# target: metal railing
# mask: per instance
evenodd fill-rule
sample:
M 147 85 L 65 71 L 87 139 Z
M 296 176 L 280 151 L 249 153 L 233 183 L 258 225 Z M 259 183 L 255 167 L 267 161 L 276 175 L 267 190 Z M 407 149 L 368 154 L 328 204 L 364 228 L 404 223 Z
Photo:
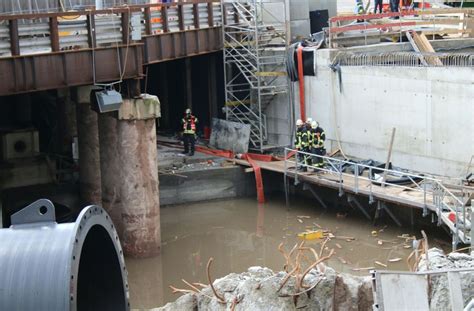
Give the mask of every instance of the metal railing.
M 5 57 L 72 50 L 123 45 L 140 42 L 142 36 L 158 35 L 162 33 L 175 32 L 221 26 L 223 19 L 220 0 L 195 0 L 191 2 L 179 2 L 123 6 L 101 10 L 85 10 L 61 12 L 54 12 L 8 15 L 0 15 L 0 57 Z M 138 39 L 132 35 L 139 33 Z
M 471 229 L 471 213 L 466 205 L 443 184 L 442 180 L 430 176 L 403 171 L 383 168 L 332 157 L 318 155 L 293 149 L 285 148 L 284 174 L 286 179 L 290 171 L 294 174 L 295 184 L 299 184 L 302 174 L 299 169 L 311 169 L 335 177 L 335 179 L 325 179 L 328 183 L 333 183 L 339 190 L 341 196 L 344 192 L 344 188 L 348 187 L 356 194 L 362 193 L 369 196 L 369 202 L 373 203 L 384 188 L 399 189 L 418 193 L 419 195 L 413 197 L 403 196 L 404 201 L 418 208 L 420 202 L 414 198 L 422 197 L 423 216 L 427 216 L 430 210 L 438 216 L 438 224 L 446 224 L 453 234 L 453 249 L 461 242 L 467 244 L 471 243 L 470 235 Z M 386 180 L 383 176 L 406 178 L 410 185 L 396 184 Z M 315 167 L 307 163 L 309 159 L 314 160 L 318 159 L 324 163 L 324 167 Z M 450 213 L 456 216 L 454 222 L 448 218 Z M 384 193 L 395 198 L 399 196 L 391 192 Z M 360 185 L 363 181 L 367 182 L 364 188 Z M 287 156 L 291 153 L 295 153 L 294 158 Z M 352 185 L 348 185 L 348 181 L 352 181 Z
M 336 55 L 333 63 L 343 66 L 376 66 L 391 67 L 395 66 L 412 67 L 474 67 L 474 53 L 431 53 L 409 52 L 370 53 L 350 52 L 341 52 Z M 434 60 L 435 59 L 441 62 L 425 62 L 430 59 Z

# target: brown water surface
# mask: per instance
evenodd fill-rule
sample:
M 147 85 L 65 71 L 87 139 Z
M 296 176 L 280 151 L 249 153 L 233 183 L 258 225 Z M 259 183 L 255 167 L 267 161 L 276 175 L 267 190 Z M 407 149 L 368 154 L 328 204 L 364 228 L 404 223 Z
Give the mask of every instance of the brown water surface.
M 270 199 L 267 204 L 258 205 L 255 198 L 246 198 L 166 207 L 161 210 L 161 223 L 163 244 L 161 256 L 149 259 L 127 259 L 132 308 L 153 308 L 175 300 L 178 296 L 172 294 L 169 285 L 181 288 L 186 288 L 181 278 L 191 282 L 208 283 L 205 271 L 207 262 L 210 257 L 215 258 L 211 270 L 213 278 L 219 278 L 233 272 L 239 273 L 246 271 L 251 266 L 265 266 L 277 271 L 281 271 L 284 261 L 277 247 L 282 241 L 288 250 L 299 241 L 296 234 L 307 229 L 317 229 L 317 224 L 337 236 L 355 237 L 355 240 L 333 239 L 327 244 L 329 248 L 334 248 L 336 253 L 327 264 L 338 271 L 368 276 L 368 271 L 356 271 L 352 269 L 371 267 L 384 268 L 375 264 L 375 260 L 387 265 L 388 270 L 407 270 L 406 258 L 412 249 L 403 248 L 405 240 L 396 237 L 405 234 L 420 236 L 419 229 L 413 230 L 398 227 L 391 223 L 374 226 L 356 211 L 351 211 L 345 218 L 335 212 L 317 208 L 312 200 L 304 199 L 292 202 L 290 211 L 286 208 L 284 199 L 278 197 Z M 429 232 L 430 236 L 435 235 L 442 240 L 431 241 L 430 245 L 449 249 L 449 238 L 447 234 Z M 320 241 L 311 241 L 306 244 L 319 250 Z M 387 260 L 402 257 L 402 261 L 392 263 Z M 374 230 L 378 232 L 376 238 L 370 233 Z M 309 218 L 300 218 L 296 216 L 309 216 Z

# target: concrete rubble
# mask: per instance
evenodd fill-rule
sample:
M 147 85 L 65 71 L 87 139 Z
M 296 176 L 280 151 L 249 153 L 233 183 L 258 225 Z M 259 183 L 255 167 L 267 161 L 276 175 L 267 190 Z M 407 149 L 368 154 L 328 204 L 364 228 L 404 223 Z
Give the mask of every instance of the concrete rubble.
M 216 280 L 213 284 L 217 291 L 225 300 L 227 304 L 218 302 L 209 286 L 205 287 L 199 294 L 188 293 L 175 301 L 152 311 L 193 310 L 372 310 L 373 298 L 371 276 L 360 277 L 338 272 L 327 266 L 323 274 L 314 269 L 305 277 L 304 284 L 311 286 L 317 284 L 313 289 L 306 293 L 299 295 L 295 306 L 295 279 L 293 278 L 278 292 L 280 285 L 286 276 L 286 272 L 274 272 L 268 268 L 258 267 L 250 267 L 248 271 L 240 274 L 233 273 Z M 433 270 L 439 270 L 474 267 L 474 257 L 460 253 L 454 253 L 447 255 L 437 248 L 429 249 L 429 266 Z M 447 276 L 432 276 L 431 290 L 432 296 L 430 306 L 431 310 L 450 310 Z M 474 273 L 470 272 L 461 273 L 461 281 L 465 306 L 474 294 Z M 418 266 L 420 272 L 427 270 L 427 262 L 424 254 Z
M 311 286 L 317 283 L 316 287 L 307 293 L 300 295 L 294 304 L 295 282 L 294 277 L 284 286 L 280 292 L 276 291 L 287 274 L 283 272 L 276 273 L 267 268 L 257 267 L 250 267 L 247 272 L 240 274 L 231 274 L 214 282 L 215 289 L 224 296 L 227 304 L 219 303 L 214 296 L 210 287 L 206 287 L 198 294 L 187 294 L 179 298 L 176 302 L 170 303 L 163 307 L 153 310 L 158 311 L 181 310 L 231 310 L 234 300 L 239 302 L 234 304 L 235 310 L 328 310 L 370 310 L 373 302 L 370 277 L 360 277 L 337 273 L 331 268 L 327 267 L 324 274 L 320 274 L 317 270 L 313 270 L 305 277 L 304 284 Z

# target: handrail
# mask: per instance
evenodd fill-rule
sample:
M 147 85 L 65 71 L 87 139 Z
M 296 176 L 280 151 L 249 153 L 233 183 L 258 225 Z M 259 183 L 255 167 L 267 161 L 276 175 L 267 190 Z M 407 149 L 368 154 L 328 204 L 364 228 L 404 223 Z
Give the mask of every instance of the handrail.
M 444 221 L 444 217 L 441 217 L 446 209 L 451 213 L 456 214 L 454 226 L 453 228 L 446 223 L 453 233 L 453 248 L 458 243 L 460 238 L 464 243 L 471 242 L 468 236 L 467 223 L 473 221 L 468 219 L 464 203 L 443 184 L 442 180 L 429 176 L 408 172 L 382 168 L 332 157 L 319 155 L 289 148 L 285 148 L 285 176 L 287 176 L 289 167 L 288 163 L 295 163 L 295 185 L 298 181 L 300 174 L 297 169 L 301 167 L 312 168 L 312 166 L 300 160 L 307 158 L 318 158 L 329 164 L 330 168 L 318 167 L 316 170 L 337 175 L 340 181 L 332 181 L 339 184 L 339 190 L 342 194 L 343 182 L 343 177 L 354 178 L 353 192 L 359 193 L 359 180 L 365 180 L 370 182 L 369 193 L 371 199 L 374 193 L 372 185 L 374 181 L 378 183 L 382 186 L 387 186 L 419 192 L 423 194 L 424 215 L 427 215 L 426 210 L 429 205 L 427 201 L 427 195 L 433 196 L 432 211 L 437 213 L 439 222 Z M 376 180 L 372 177 L 374 169 L 382 173 L 386 172 L 388 174 L 407 177 L 417 186 L 415 188 L 407 186 L 390 183 L 385 180 Z M 349 165 L 353 170 L 354 174 L 345 173 L 342 168 Z M 369 177 L 359 175 L 359 173 L 366 169 L 369 170 Z M 287 159 L 286 154 L 295 153 L 295 160 Z M 415 179 L 421 179 L 418 185 L 415 181 Z M 430 188 L 425 187 L 428 184 L 432 184 Z M 444 201 L 447 197 L 448 202 Z M 424 185 L 421 188 L 419 184 Z M 463 224 L 461 228 L 461 221 Z

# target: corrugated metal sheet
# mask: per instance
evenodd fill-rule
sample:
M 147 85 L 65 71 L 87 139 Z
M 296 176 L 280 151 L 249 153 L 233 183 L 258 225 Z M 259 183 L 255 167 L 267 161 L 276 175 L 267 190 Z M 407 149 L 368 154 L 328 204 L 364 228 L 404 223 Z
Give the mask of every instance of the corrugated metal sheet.
M 86 7 L 94 6 L 97 0 L 0 0 L 0 14 L 9 14 L 47 12 L 62 10 L 80 9 Z M 154 1 L 146 0 L 103 0 L 104 8 L 118 6 L 124 4 L 146 4 Z

